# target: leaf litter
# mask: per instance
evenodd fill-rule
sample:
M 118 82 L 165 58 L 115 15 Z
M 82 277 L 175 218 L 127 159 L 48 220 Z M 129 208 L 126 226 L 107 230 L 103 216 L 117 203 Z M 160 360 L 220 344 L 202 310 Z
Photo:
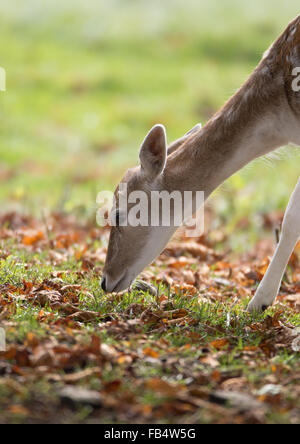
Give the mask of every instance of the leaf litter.
M 298 335 L 300 322 L 299 312 L 300 270 L 296 252 L 290 261 L 288 276 L 283 283 L 276 305 L 265 314 L 254 317 L 246 312 L 246 306 L 267 269 L 272 251 L 272 244 L 267 257 L 258 244 L 255 253 L 235 258 L 227 251 L 226 236 L 217 232 L 194 239 L 179 238 L 171 243 L 160 257 L 142 276 L 131 291 L 110 295 L 103 295 L 99 284 L 106 253 L 108 230 L 96 228 L 93 223 L 80 224 L 71 216 L 56 214 L 49 216 L 47 223 L 13 213 L 0 216 L 0 322 L 7 335 L 6 351 L 0 353 L 0 423 L 19 422 L 76 422 L 81 411 L 81 422 L 99 422 L 152 423 L 165 421 L 171 423 L 245 423 L 300 422 L 300 384 Z M 224 240 L 223 252 L 214 248 Z

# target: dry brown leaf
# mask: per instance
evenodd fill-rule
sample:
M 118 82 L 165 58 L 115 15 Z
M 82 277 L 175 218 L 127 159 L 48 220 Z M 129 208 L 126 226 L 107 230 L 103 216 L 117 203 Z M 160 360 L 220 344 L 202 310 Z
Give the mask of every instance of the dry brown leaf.
M 202 357 L 200 358 L 200 362 L 213 368 L 215 368 L 219 367 L 220 364 L 218 360 L 211 355 L 207 355 L 209 356 Z
M 33 231 L 27 231 L 26 234 L 24 234 L 22 241 L 23 245 L 27 246 L 31 246 L 34 245 L 44 239 L 44 233 L 41 231 L 35 231 L 31 230 Z
M 148 356 L 152 358 L 157 359 L 159 358 L 159 353 L 156 351 L 149 347 L 148 347 L 143 350 L 144 355 Z
M 210 342 L 210 347 L 211 347 L 218 350 L 222 350 L 229 345 L 229 340 L 226 338 L 222 338 L 214 341 Z
M 169 383 L 160 378 L 153 378 L 146 381 L 146 388 L 164 395 L 170 397 L 176 397 L 184 388 L 181 386 L 173 384 L 169 384 Z
M 77 312 L 73 314 L 68 317 L 71 321 L 72 320 L 80 322 L 90 322 L 95 320 L 102 316 L 101 315 L 101 314 L 97 312 L 89 311 L 77 311 Z
M 70 374 L 63 376 L 63 381 L 68 384 L 73 384 L 78 382 L 92 377 L 96 377 L 100 378 L 101 377 L 101 373 L 99 368 L 97 367 L 95 368 L 89 368 L 82 371 Z

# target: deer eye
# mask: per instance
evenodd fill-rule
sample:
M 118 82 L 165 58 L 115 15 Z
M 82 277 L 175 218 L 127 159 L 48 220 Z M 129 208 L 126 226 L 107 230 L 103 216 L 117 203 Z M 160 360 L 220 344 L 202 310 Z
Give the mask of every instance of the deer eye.
M 113 211 L 110 217 L 111 218 L 111 222 L 112 226 L 114 226 L 119 227 L 120 225 L 121 218 L 120 215 L 120 211 L 118 210 L 114 210 L 116 211 Z
M 115 214 L 115 223 L 118 228 L 120 224 L 120 213 L 118 209 Z

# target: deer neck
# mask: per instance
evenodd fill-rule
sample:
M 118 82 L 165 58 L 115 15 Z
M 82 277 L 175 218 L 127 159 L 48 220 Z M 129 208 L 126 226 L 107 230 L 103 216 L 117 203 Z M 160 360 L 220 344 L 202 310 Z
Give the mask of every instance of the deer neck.
M 284 81 L 280 73 L 274 76 L 274 73 L 270 73 L 267 66 L 263 61 L 244 86 L 235 94 L 218 114 L 209 121 L 205 127 L 195 135 L 190 137 L 182 147 L 169 157 L 164 175 L 164 188 L 170 191 L 178 190 L 199 191 L 204 191 L 206 198 L 222 183 L 230 176 L 257 157 L 263 156 L 273 150 L 289 143 L 291 134 L 296 124 L 294 115 L 289 105 L 284 86 Z

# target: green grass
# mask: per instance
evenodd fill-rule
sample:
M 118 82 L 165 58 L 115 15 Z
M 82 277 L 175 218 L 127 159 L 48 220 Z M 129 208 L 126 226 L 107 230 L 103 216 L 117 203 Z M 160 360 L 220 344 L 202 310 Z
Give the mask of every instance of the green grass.
M 260 389 L 270 381 L 285 387 L 280 406 L 270 400 L 264 421 L 270 423 L 292 423 L 292 408 L 296 409 L 299 403 L 293 392 L 291 382 L 287 383 L 297 371 L 299 360 L 298 354 L 292 352 L 289 346 L 282 348 L 279 331 L 265 324 L 282 309 L 276 306 L 263 314 L 251 315 L 245 311 L 249 300 L 238 296 L 238 291 L 234 290 L 219 302 L 199 302 L 198 296 L 159 286 L 159 296 L 135 290 L 120 297 L 104 295 L 99 286 L 99 268 L 104 264 L 97 260 L 90 271 L 78 273 L 82 268 L 81 262 L 75 259 L 73 248 L 65 251 L 63 262 L 57 266 L 47 246 L 32 249 L 25 248 L 12 240 L 2 240 L 2 251 L 6 252 L 7 258 L 0 261 L 0 303 L 9 306 L 9 318 L 4 323 L 7 335 L 7 346 L 10 351 L 17 347 L 20 354 L 28 353 L 34 356 L 30 343 L 32 339 L 43 347 L 56 344 L 71 351 L 73 347 L 89 347 L 92 337 L 99 336 L 102 343 L 112 347 L 122 356 L 135 357 L 129 366 L 112 358 L 100 362 L 101 377 L 92 377 L 77 383 L 81 386 L 107 394 L 106 390 L 112 390 L 117 403 L 128 403 L 128 413 L 133 403 L 140 412 L 146 411 L 157 412 L 158 417 L 151 415 L 152 421 L 175 423 L 182 419 L 187 422 L 212 423 L 232 420 L 229 406 L 223 411 L 224 417 L 209 404 L 201 412 L 172 417 L 167 410 L 175 395 L 171 392 L 153 388 L 160 380 L 169 387 L 176 385 L 178 389 L 187 390 L 191 383 L 200 397 L 215 392 L 223 380 L 238 380 L 242 378 L 244 391 L 256 397 Z M 86 360 L 67 368 L 45 367 L 33 368 L 18 358 L 1 359 L 4 365 L 13 365 L 17 373 L 0 379 L 0 422 L 18 423 L 27 422 L 102 422 L 107 423 L 130 422 L 130 416 L 104 408 L 100 411 L 84 405 L 77 405 L 75 409 L 68 409 L 61 402 L 57 394 L 64 386 L 63 379 L 69 375 L 95 366 L 94 360 L 86 353 Z M 63 301 L 72 305 L 75 295 L 62 292 L 65 285 L 80 285 L 76 291 L 76 310 L 98 312 L 93 320 L 73 324 L 61 306 L 39 305 L 29 291 L 24 295 L 24 285 L 32 284 L 36 289 L 42 285 L 50 291 L 56 290 L 65 295 Z M 171 321 L 174 310 L 186 310 L 187 320 L 179 325 L 164 325 L 151 320 L 138 323 L 137 331 L 126 331 L 122 325 L 138 319 L 145 310 L 158 316 L 162 309 L 159 297 L 164 295 L 168 297 L 166 310 L 170 311 Z M 286 326 L 300 327 L 300 314 L 286 305 L 279 318 Z M 229 342 L 222 350 L 214 349 L 212 342 L 224 338 Z M 91 241 L 88 237 L 89 253 L 99 250 L 99 241 Z M 263 351 L 264 344 L 276 348 L 271 360 Z M 217 362 L 217 370 L 204 362 L 209 355 Z M 142 351 L 149 349 L 156 359 L 147 359 Z M 247 355 L 247 349 L 256 351 L 250 361 Z M 110 321 L 114 321 L 116 326 L 120 325 L 120 332 L 115 332 Z M 210 276 L 215 277 L 215 265 L 210 266 Z M 18 371 L 22 373 L 25 383 L 20 385 Z M 136 421 L 148 421 L 141 412 Z M 55 280 L 58 273 L 60 278 Z

